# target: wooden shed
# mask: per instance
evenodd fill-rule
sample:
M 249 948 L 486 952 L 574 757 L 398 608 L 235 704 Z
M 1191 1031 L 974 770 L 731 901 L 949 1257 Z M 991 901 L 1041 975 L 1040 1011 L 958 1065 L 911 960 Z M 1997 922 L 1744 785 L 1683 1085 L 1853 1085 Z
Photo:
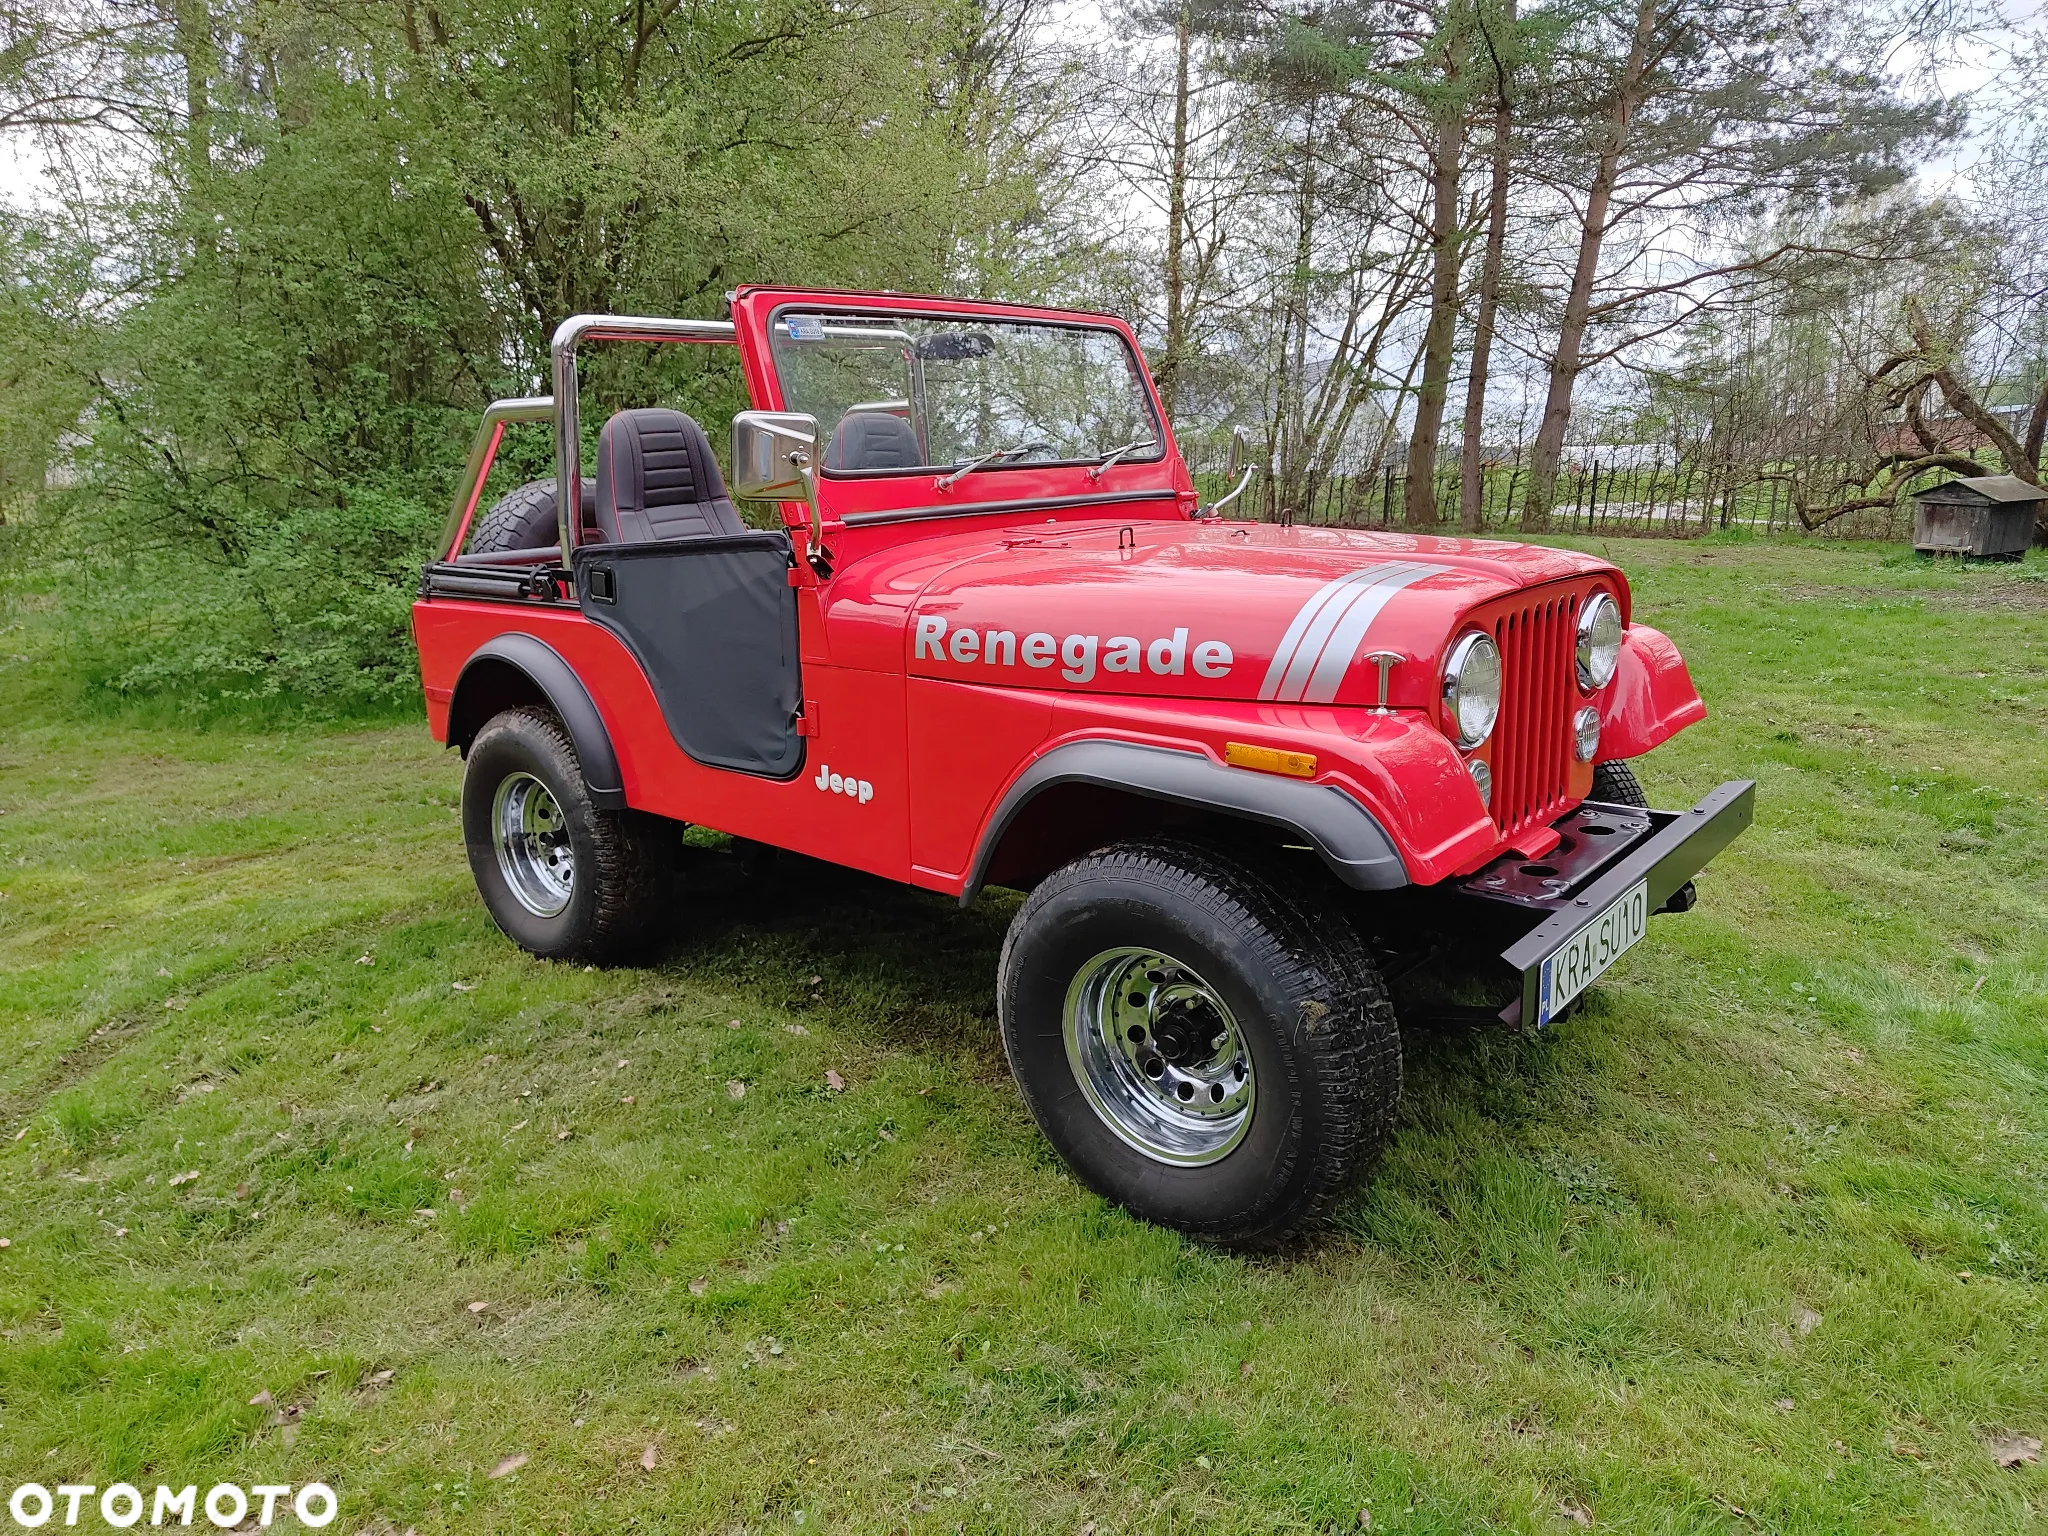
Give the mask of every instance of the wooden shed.
M 2011 559 L 2021 558 L 2033 540 L 2037 520 L 2048 501 L 2048 491 L 2010 474 L 1956 479 L 1917 494 L 1914 545 L 1919 552 Z

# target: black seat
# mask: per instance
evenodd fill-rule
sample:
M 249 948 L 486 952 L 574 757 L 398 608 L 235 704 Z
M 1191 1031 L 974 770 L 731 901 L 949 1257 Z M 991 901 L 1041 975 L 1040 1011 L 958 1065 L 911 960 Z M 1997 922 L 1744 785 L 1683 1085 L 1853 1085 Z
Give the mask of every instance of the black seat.
M 881 411 L 854 411 L 843 416 L 825 455 L 825 469 L 847 471 L 910 468 L 922 466 L 924 457 L 911 424 L 901 416 Z
M 606 423 L 599 436 L 596 484 L 596 521 L 606 543 L 624 544 L 669 541 L 711 534 L 740 534 L 747 531 L 732 504 L 704 431 L 691 417 L 670 408 L 641 408 L 617 412 Z

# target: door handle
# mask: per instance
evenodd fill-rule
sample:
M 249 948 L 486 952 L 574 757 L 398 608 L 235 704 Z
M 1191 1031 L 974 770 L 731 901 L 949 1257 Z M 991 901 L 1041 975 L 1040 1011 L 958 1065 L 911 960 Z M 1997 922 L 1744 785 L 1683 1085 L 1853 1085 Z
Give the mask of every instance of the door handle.
M 616 604 L 615 573 L 610 566 L 593 564 L 586 569 L 585 581 L 586 593 L 591 600 L 608 604 Z

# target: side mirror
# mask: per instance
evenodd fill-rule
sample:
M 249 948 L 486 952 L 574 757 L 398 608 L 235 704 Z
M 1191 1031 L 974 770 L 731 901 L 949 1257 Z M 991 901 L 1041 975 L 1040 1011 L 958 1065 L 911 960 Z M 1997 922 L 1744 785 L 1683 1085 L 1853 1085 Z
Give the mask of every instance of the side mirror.
M 1249 485 L 1256 467 L 1251 458 L 1250 441 L 1247 429 L 1241 424 L 1232 428 L 1228 462 L 1228 474 L 1240 477 L 1232 490 L 1207 507 L 1198 508 L 1193 515 L 1199 519 L 1220 515 L 1222 509 L 1238 499 Z
M 816 470 L 820 432 L 816 418 L 803 413 L 750 410 L 736 414 L 732 427 L 732 495 L 746 500 L 803 500 L 811 513 L 810 561 L 822 574 L 829 573 L 829 554 L 824 550 L 822 516 L 817 493 Z

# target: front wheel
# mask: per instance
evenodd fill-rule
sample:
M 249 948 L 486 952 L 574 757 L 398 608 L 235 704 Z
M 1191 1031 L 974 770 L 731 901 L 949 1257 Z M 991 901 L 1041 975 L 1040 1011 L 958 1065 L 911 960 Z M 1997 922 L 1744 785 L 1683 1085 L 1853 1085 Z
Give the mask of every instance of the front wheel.
M 1623 805 L 1648 809 L 1648 798 L 1630 764 L 1624 760 L 1613 760 L 1596 765 L 1589 799 L 1602 803 Z
M 645 817 L 631 811 L 607 811 L 591 804 L 571 738 L 551 711 L 523 706 L 494 716 L 478 733 L 468 752 L 462 795 L 462 816 L 467 854 L 479 892 L 497 925 L 520 946 L 545 959 L 616 959 L 632 948 L 644 935 L 654 915 L 659 891 L 658 840 Z
M 1248 866 L 1200 846 L 1162 841 L 1118 845 L 1072 863 L 1039 884 L 1012 923 L 1000 961 L 999 1012 L 1012 1070 L 1039 1127 L 1084 1184 L 1145 1219 L 1232 1247 L 1275 1246 L 1323 1217 L 1368 1168 L 1391 1134 L 1402 1081 L 1399 1034 L 1383 984 L 1348 922 L 1321 920 Z

